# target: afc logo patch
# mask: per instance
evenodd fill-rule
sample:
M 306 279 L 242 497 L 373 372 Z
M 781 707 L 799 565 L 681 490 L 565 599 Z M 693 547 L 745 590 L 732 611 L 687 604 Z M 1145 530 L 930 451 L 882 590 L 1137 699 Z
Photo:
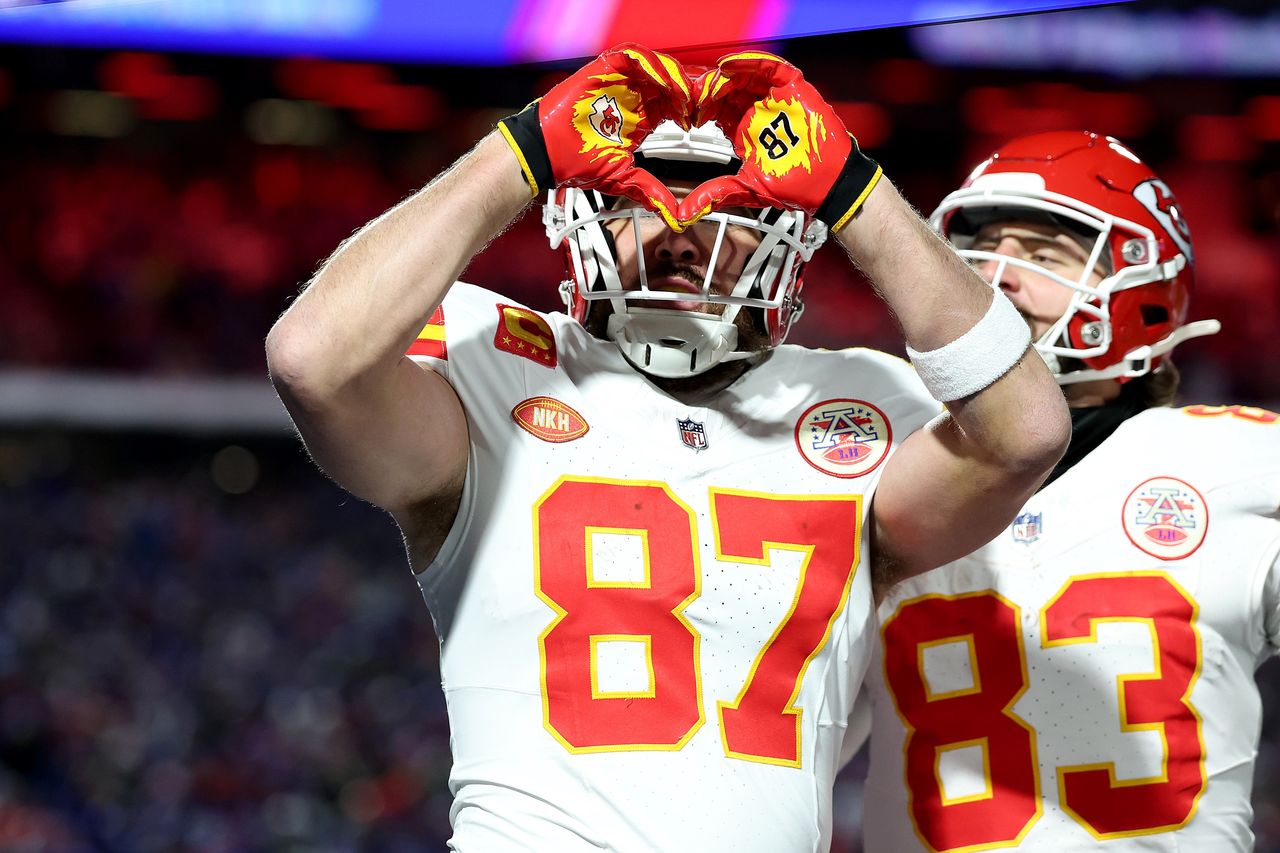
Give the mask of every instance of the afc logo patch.
M 554 368 L 557 363 L 557 352 L 554 334 L 550 326 L 544 318 L 529 309 L 498 303 L 499 320 L 494 342 L 495 348 L 516 355 L 521 356 L 544 366 Z
M 1162 560 L 1176 560 L 1185 558 L 1195 552 L 1204 540 L 1209 522 L 1207 505 L 1198 491 L 1186 482 L 1172 477 L 1156 477 L 1147 480 L 1135 488 L 1126 499 L 1122 511 L 1122 525 L 1127 536 L 1136 547 L 1148 554 Z
M 891 426 L 883 412 L 868 402 L 851 399 L 832 399 L 811 406 L 798 419 L 795 429 L 796 447 L 807 463 L 821 472 L 840 478 L 854 478 L 866 475 L 880 465 L 888 455 L 892 439 Z

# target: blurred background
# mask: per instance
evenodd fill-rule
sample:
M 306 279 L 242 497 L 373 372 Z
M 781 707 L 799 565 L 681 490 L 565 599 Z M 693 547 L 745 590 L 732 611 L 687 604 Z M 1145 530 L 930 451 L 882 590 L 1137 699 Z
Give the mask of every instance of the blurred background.
M 632 4 L 541 0 L 446 9 L 391 2 L 258 3 L 246 30 L 227 18 L 236 3 L 84 2 L 54 24 L 0 0 L 0 667 L 0 849 L 25 851 L 443 850 L 448 834 L 448 737 L 432 630 L 389 519 L 340 491 L 309 465 L 265 379 L 263 336 L 321 260 L 353 230 L 433 177 L 493 126 L 577 67 L 548 59 L 588 55 L 622 37 L 676 49 L 686 61 L 711 61 L 735 41 L 761 43 L 798 63 L 915 205 L 926 213 L 992 148 L 1020 132 L 1083 127 L 1121 137 L 1164 177 L 1181 199 L 1196 239 L 1198 288 L 1191 316 L 1220 318 L 1224 333 L 1179 347 L 1185 402 L 1280 405 L 1280 14 L 1267 3 L 1148 2 L 907 28 L 891 25 L 1051 5 L 880 4 L 880 20 L 840 21 L 843 5 L 813 1 L 685 4 L 680 33 L 663 28 L 672 19 Z M 790 340 L 816 346 L 866 345 L 901 351 L 892 321 L 837 251 L 821 253 L 806 276 L 807 313 Z M 562 259 L 548 249 L 535 210 L 475 260 L 464 277 L 540 309 L 555 309 Z M 1280 665 L 1270 661 L 1259 674 L 1267 712 L 1254 796 L 1259 851 L 1280 851 Z M 858 851 L 861 758 L 839 779 L 835 851 Z M 890 29 L 811 36 L 869 24 Z

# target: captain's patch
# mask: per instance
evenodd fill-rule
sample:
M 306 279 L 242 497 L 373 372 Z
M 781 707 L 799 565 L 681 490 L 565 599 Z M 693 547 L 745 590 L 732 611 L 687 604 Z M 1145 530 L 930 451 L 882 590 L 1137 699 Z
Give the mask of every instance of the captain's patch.
M 545 319 L 533 311 L 515 306 L 498 304 L 499 320 L 494 342 L 497 349 L 526 358 L 547 367 L 555 367 L 557 363 L 556 343 L 552 329 Z

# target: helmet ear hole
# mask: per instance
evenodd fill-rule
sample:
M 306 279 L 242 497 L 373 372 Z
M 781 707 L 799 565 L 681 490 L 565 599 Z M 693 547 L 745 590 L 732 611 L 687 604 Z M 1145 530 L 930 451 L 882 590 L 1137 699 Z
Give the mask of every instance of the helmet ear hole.
M 1170 315 L 1168 310 L 1165 306 L 1152 304 L 1142 304 L 1140 307 L 1140 313 L 1143 324 L 1149 327 L 1165 324 L 1169 322 Z

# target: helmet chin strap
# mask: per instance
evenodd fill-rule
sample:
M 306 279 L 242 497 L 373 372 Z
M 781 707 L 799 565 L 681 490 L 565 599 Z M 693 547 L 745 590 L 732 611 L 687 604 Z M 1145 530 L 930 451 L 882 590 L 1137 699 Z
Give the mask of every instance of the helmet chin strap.
M 711 314 L 678 310 L 646 308 L 632 306 L 626 314 L 610 314 L 607 323 L 607 333 L 630 363 L 641 372 L 661 378 L 688 378 L 704 372 L 722 361 L 748 357 L 750 353 L 736 351 L 738 340 L 738 329 L 731 319 Z

